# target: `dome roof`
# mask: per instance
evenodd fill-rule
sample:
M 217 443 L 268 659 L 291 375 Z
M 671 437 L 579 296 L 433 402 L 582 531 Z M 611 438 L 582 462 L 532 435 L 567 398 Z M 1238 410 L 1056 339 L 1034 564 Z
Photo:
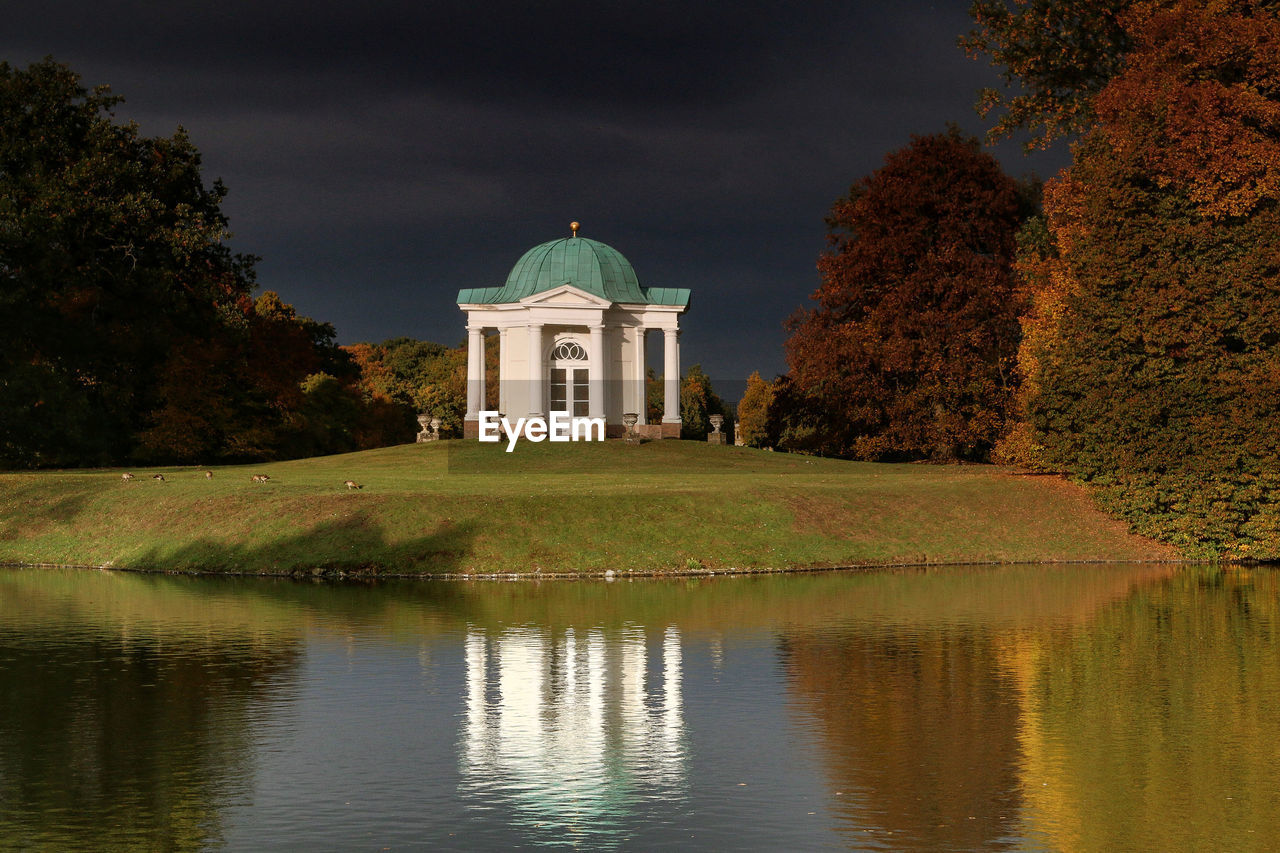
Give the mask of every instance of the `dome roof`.
M 634 269 L 627 259 L 613 247 L 599 241 L 577 236 L 577 223 L 573 223 L 574 235 L 542 243 L 526 251 L 512 269 L 502 287 L 466 288 L 459 291 L 458 304 L 500 304 L 515 303 L 529 296 L 556 288 L 566 284 L 615 303 L 688 306 L 689 289 L 677 288 L 641 288 Z
M 528 296 L 567 284 L 614 302 L 629 303 L 643 303 L 647 301 L 640 287 L 634 268 L 620 252 L 604 243 L 587 238 L 574 236 L 545 242 L 528 250 L 513 267 L 495 302 L 515 302 Z

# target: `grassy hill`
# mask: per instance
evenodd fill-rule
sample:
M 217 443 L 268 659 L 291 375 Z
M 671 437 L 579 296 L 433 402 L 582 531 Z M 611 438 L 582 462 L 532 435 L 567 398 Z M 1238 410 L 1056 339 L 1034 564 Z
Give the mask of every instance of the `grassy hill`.
M 510 454 L 500 445 L 453 441 L 270 464 L 213 468 L 212 480 L 194 468 L 130 469 L 136 479 L 122 482 L 123 469 L 0 474 L 0 563 L 50 563 L 161 570 L 278 573 L 361 571 L 390 574 L 644 572 L 934 563 L 1177 559 L 1176 551 L 1136 537 L 1094 508 L 1082 490 L 1055 478 L 1021 476 L 992 467 L 867 464 L 828 460 L 690 442 L 521 444 Z M 348 478 L 364 485 L 359 491 L 344 488 Z M 271 477 L 266 483 L 250 482 L 255 473 Z

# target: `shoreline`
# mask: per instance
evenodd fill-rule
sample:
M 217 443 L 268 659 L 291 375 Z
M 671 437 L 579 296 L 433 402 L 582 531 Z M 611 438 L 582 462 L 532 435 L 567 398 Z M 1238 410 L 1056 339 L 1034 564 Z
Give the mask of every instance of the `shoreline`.
M 256 578 L 281 580 L 350 581 L 405 580 L 436 581 L 482 581 L 497 582 L 603 580 L 607 581 L 755 576 L 824 573 L 831 572 L 870 573 L 884 570 L 1014 566 L 1089 566 L 1126 564 L 1187 566 L 1192 565 L 1239 566 L 1268 565 L 1241 561 L 1212 561 L 1181 559 L 1080 559 L 1075 560 L 914 562 L 867 563 L 854 565 L 752 568 L 645 570 L 563 571 L 414 573 L 376 570 L 317 569 L 280 572 L 254 571 L 225 571 L 214 569 L 169 569 L 62 563 L 0 562 L 0 569 L 56 569 L 86 571 L 121 572 L 133 574 L 201 577 Z

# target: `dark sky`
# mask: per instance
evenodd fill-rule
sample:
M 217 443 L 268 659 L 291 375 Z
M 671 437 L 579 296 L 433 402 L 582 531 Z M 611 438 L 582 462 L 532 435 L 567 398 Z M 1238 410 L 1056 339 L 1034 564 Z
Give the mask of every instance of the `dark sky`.
M 224 179 L 235 250 L 262 256 L 258 280 L 309 316 L 335 323 L 342 343 L 408 336 L 455 344 L 465 338 L 464 317 L 453 300 L 459 287 L 498 286 L 527 247 L 568 234 L 568 222 L 625 254 L 646 286 L 691 287 L 694 301 L 683 323 L 682 363 L 700 362 L 715 381 L 730 384 L 757 368 L 766 378 L 785 369 L 783 320 L 806 302 L 817 283 L 815 260 L 824 247 L 823 217 L 833 201 L 914 135 L 942 131 L 949 120 L 980 136 L 986 126 L 971 109 L 980 86 L 997 84 L 995 71 L 954 46 L 969 26 L 968 0 L 859 2 L 470 2 L 359 0 L 341 5 L 319 2 L 52 2 L 7 2 L 0 37 L 0 58 L 22 67 L 48 54 L 74 67 L 89 85 L 107 83 L 127 100 L 116 114 L 138 121 L 147 135 L 168 135 L 182 124 L 203 154 L 206 180 Z M 1063 151 L 1028 158 L 1013 142 L 992 149 L 1011 174 L 1049 176 L 1066 161 Z

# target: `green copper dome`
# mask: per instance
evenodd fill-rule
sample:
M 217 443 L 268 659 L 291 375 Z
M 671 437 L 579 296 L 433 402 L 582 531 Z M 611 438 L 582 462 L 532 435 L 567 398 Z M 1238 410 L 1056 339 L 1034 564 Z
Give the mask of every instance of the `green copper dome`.
M 567 284 L 615 303 L 688 305 L 688 289 L 642 288 L 631 264 L 620 252 L 605 243 L 577 236 L 575 222 L 575 236 L 545 242 L 530 249 L 515 263 L 503 287 L 471 288 L 460 290 L 458 304 L 501 304 L 518 302 L 523 298 Z
M 614 302 L 631 303 L 645 303 L 645 299 L 633 267 L 621 253 L 606 244 L 592 239 L 574 236 L 550 241 L 531 248 L 516 263 L 507 279 L 498 302 L 515 302 L 525 297 L 566 284 Z

